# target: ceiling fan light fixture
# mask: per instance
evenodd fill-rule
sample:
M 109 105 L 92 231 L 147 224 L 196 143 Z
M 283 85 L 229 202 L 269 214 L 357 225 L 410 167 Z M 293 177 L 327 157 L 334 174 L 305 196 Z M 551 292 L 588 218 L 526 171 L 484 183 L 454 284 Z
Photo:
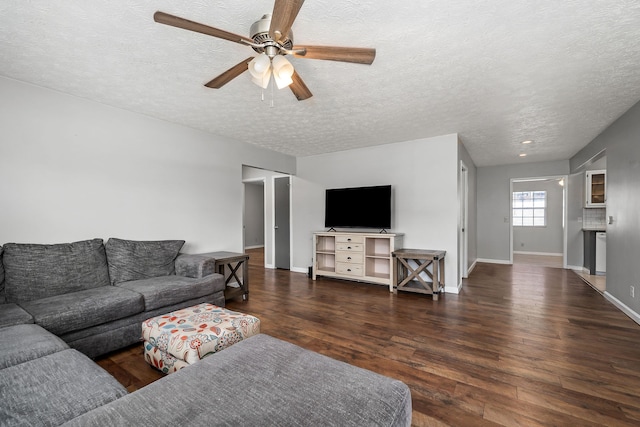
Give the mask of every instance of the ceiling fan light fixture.
M 278 89 L 281 89 L 290 85 L 293 83 L 292 76 L 294 72 L 294 69 L 292 65 L 284 56 L 278 55 L 272 59 L 272 65 L 274 77 Z
M 252 77 L 251 81 L 255 84 L 263 89 L 267 89 L 270 79 L 271 74 L 272 73 L 268 72 L 264 74 L 264 75 L 257 78 L 256 77 Z
M 268 56 L 261 54 L 253 58 L 249 63 L 249 68 L 248 66 L 249 71 L 254 78 L 260 79 L 266 74 L 270 73 L 271 62 Z

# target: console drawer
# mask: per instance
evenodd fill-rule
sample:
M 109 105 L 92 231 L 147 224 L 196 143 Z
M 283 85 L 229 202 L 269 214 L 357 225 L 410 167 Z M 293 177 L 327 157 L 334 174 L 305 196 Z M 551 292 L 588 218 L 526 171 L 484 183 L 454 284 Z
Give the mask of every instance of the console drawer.
M 362 265 L 345 263 L 337 262 L 336 265 L 336 273 L 343 275 L 356 276 L 363 276 L 363 269 Z
M 363 254 L 360 252 L 351 252 L 347 251 L 345 252 L 336 252 L 335 256 L 337 262 L 349 263 L 354 263 L 363 264 Z
M 364 236 L 354 235 L 336 235 L 335 239 L 337 243 L 359 243 L 363 244 L 364 242 Z
M 336 250 L 339 251 L 359 252 L 363 252 L 364 244 L 342 243 L 336 243 Z

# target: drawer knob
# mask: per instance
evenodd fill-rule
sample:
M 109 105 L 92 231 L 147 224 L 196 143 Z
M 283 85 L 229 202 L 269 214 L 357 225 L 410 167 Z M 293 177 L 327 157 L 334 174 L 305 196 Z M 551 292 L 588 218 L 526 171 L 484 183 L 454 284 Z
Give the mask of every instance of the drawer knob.
M 351 272 L 351 269 L 347 269 L 348 272 Z
M 349 260 L 353 259 L 351 257 L 347 257 L 348 261 Z
M 350 242 L 351 240 L 351 238 L 349 238 L 346 240 Z
M 351 247 L 349 246 L 346 248 L 351 249 Z

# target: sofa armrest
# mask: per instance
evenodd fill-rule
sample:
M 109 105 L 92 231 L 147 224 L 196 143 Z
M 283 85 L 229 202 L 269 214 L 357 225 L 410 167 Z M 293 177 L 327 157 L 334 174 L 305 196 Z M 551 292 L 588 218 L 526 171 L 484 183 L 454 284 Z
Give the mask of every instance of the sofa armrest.
M 193 278 L 200 278 L 217 272 L 215 270 L 216 259 L 208 254 L 179 254 L 175 261 L 175 270 L 177 275 Z

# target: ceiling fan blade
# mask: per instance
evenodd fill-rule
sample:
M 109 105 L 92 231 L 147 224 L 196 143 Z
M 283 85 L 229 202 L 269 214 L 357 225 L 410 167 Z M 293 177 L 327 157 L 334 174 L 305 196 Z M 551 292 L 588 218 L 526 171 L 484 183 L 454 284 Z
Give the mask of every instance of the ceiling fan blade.
M 158 11 L 154 15 L 154 20 L 159 23 L 200 33 L 211 36 L 246 45 L 246 42 L 254 43 L 250 38 L 239 35 L 219 29 L 202 24 L 182 18 L 162 12 Z
M 273 40 L 278 41 L 282 38 L 287 36 L 298 13 L 304 2 L 304 0 L 275 0 L 271 21 L 269 33 Z
M 289 87 L 298 100 L 298 101 L 302 101 L 307 99 L 313 96 L 313 95 L 303 81 L 299 75 L 295 70 L 292 76 L 293 83 Z
M 248 70 L 248 64 L 254 57 L 250 57 L 232 67 L 210 81 L 204 85 L 207 87 L 216 89 L 220 88 L 244 72 Z
M 376 49 L 368 48 L 338 47 L 323 46 L 293 46 L 294 51 L 303 49 L 307 51 L 305 55 L 294 53 L 294 56 L 302 58 L 339 61 L 342 62 L 348 62 L 364 64 L 370 64 L 374 61 L 376 53 Z

